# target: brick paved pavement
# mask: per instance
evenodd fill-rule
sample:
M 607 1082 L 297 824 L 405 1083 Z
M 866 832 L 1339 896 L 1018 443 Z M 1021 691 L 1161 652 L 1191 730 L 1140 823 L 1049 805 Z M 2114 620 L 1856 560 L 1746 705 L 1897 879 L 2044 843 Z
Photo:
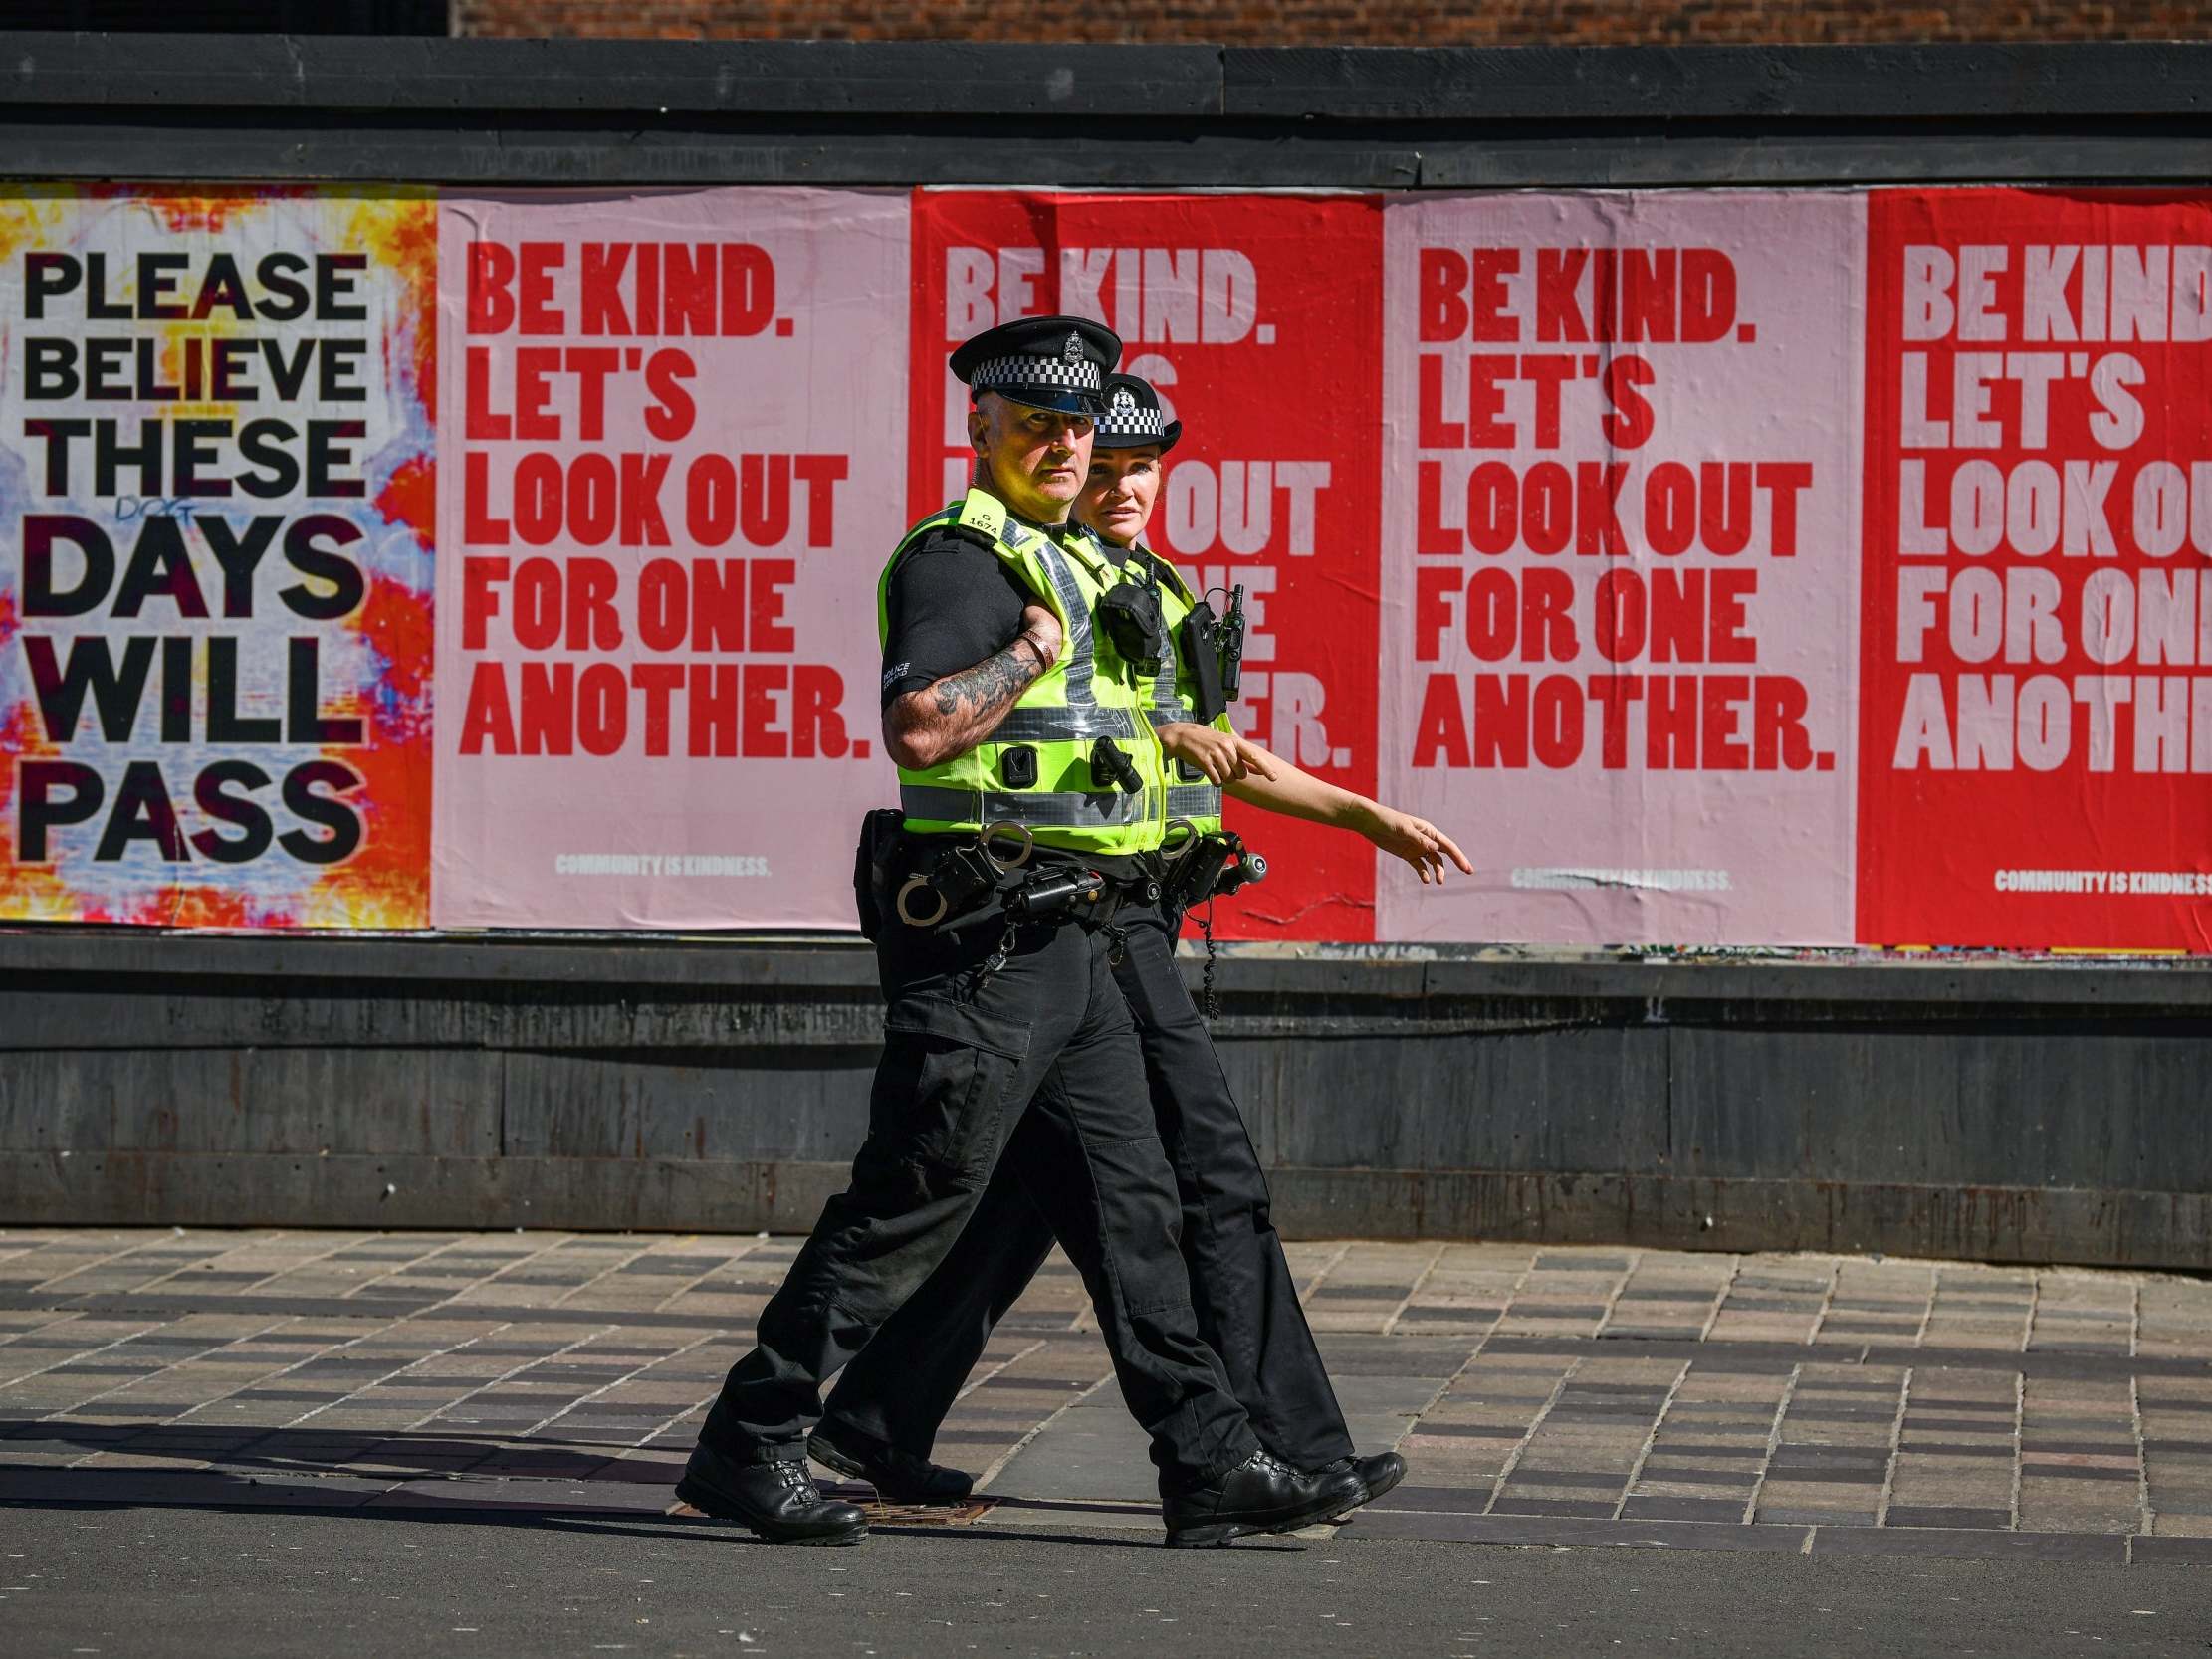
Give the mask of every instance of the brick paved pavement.
M 1407 1484 L 1352 1523 L 1358 1534 L 1425 1539 L 2212 1562 L 2212 1283 L 2155 1276 L 1855 1258 L 1349 1242 L 1292 1247 L 1308 1307 L 1362 1445 L 1399 1444 L 1413 1466 Z M 602 1235 L 0 1229 L 0 1501 L 660 1512 L 704 1406 L 797 1247 L 794 1239 Z M 1057 1260 L 1003 1325 L 939 1443 L 939 1455 L 986 1476 L 979 1502 L 927 1523 L 1156 1528 L 1142 1443 L 1121 1409 L 1072 1271 Z

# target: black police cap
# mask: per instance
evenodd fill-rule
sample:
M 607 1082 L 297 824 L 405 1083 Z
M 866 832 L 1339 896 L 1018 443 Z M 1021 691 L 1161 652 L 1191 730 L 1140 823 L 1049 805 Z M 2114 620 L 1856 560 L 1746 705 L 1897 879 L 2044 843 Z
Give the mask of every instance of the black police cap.
M 1112 330 L 1088 318 L 1050 316 L 1021 318 L 971 337 L 951 355 L 951 371 L 976 394 L 989 391 L 1023 405 L 1065 413 L 1095 415 L 1101 409 L 1104 377 L 1119 361 L 1123 343 Z
M 1148 381 L 1133 375 L 1117 373 L 1107 376 L 1104 388 L 1104 407 L 1094 427 L 1094 450 L 1157 447 L 1164 453 L 1172 449 L 1183 433 L 1180 420 L 1166 420 L 1157 391 Z

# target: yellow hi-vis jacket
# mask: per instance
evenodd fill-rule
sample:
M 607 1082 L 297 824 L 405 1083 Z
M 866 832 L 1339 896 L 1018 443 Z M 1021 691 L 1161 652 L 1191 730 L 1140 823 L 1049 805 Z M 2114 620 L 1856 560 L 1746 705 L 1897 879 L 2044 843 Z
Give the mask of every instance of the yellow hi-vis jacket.
M 977 747 L 932 767 L 898 769 L 906 829 L 931 835 L 973 832 L 1004 820 L 1025 826 L 1039 845 L 1076 853 L 1135 854 L 1160 847 L 1168 815 L 1164 757 L 1142 707 L 1148 686 L 1092 626 L 1097 597 L 1121 577 L 1094 536 L 1077 525 L 1046 532 L 1016 521 L 997 499 L 981 488 L 910 529 L 886 565 L 878 584 L 879 640 L 887 639 L 889 578 L 920 537 L 948 526 L 989 547 L 1060 621 L 1063 647 L 1054 665 L 1028 686 L 996 729 Z M 1142 788 L 1131 794 L 1091 769 L 1092 747 L 1100 737 L 1111 737 L 1135 769 Z M 1002 758 L 1018 745 L 1036 751 L 1036 782 L 1020 789 L 1006 781 Z
M 1156 581 L 1171 650 L 1163 655 L 1173 660 L 1174 670 L 1146 680 L 1142 691 L 1147 717 L 1155 727 L 1196 721 L 1197 686 L 1188 659 L 1183 623 L 1197 603 L 1197 595 L 1170 561 L 1139 545 L 1124 557 L 1148 566 Z M 1185 819 L 1201 834 L 1217 833 L 1221 830 L 1222 791 L 1180 763 L 1167 760 L 1168 781 L 1165 816 L 1168 820 Z M 1234 729 L 1225 711 L 1210 723 L 1216 729 L 1232 733 Z

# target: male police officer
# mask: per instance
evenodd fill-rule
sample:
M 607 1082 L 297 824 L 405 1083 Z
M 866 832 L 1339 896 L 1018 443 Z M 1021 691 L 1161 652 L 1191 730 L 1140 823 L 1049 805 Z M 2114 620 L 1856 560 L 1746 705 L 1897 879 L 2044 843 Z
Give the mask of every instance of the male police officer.
M 1183 1210 L 1182 1242 L 1203 1337 L 1218 1353 L 1263 1445 L 1289 1464 L 1356 1475 L 1369 1499 L 1398 1484 L 1405 1464 L 1394 1452 L 1358 1457 L 1309 1330 L 1270 1213 L 1265 1179 L 1210 1039 L 1173 960 L 1180 912 L 1155 903 L 1126 907 L 1114 921 L 1124 944 L 1113 970 L 1137 1021 L 1158 1125 L 1177 1174 Z M 1202 836 L 1220 832 L 1222 784 L 1244 801 L 1279 813 L 1351 829 L 1415 867 L 1424 882 L 1441 879 L 1445 861 L 1470 869 L 1459 849 L 1435 826 L 1324 782 L 1236 735 L 1202 670 L 1205 647 L 1184 624 L 1199 602 L 1171 565 L 1140 544 L 1161 485 L 1161 460 L 1182 436 L 1145 380 L 1110 375 L 1078 517 L 1098 531 L 1126 575 L 1155 589 L 1160 609 L 1161 671 L 1144 694 L 1147 715 L 1179 772 L 1170 782 L 1169 812 Z M 808 1447 L 819 1463 L 870 1480 L 887 1499 L 946 1500 L 967 1495 L 970 1477 L 928 1460 L 934 1436 L 995 1326 L 1039 1268 L 1053 1241 L 1052 1213 L 1023 1190 L 1018 1165 L 1001 1165 L 953 1254 L 842 1374 Z
M 1130 1408 L 1152 1438 L 1171 1544 L 1218 1543 L 1247 1532 L 1287 1530 L 1361 1502 L 1359 1483 L 1341 1474 L 1299 1474 L 1264 1452 L 1198 1331 L 1176 1233 L 1176 1184 L 1154 1125 L 1129 1012 L 1107 962 L 1114 938 L 1097 923 L 1130 897 L 1165 810 L 1164 758 L 1139 706 L 1145 683 L 1093 627 L 1112 569 L 1095 537 L 1065 521 L 1086 475 L 1102 373 L 1119 358 L 1120 340 L 1098 324 L 1058 316 L 1010 323 L 966 342 L 951 365 L 977 396 L 970 426 L 981 464 L 967 499 L 916 526 L 894 554 L 879 589 L 887 749 L 899 765 L 904 828 L 877 863 L 879 971 L 889 1010 L 867 1133 L 846 1191 L 831 1201 L 759 1323 L 758 1347 L 731 1370 L 676 1492 L 689 1504 L 777 1542 L 848 1543 L 866 1532 L 862 1510 L 822 1499 L 805 1474 L 805 1436 L 820 1414 L 819 1381 L 850 1358 L 952 1249 L 1002 1152 L 1062 1220 Z

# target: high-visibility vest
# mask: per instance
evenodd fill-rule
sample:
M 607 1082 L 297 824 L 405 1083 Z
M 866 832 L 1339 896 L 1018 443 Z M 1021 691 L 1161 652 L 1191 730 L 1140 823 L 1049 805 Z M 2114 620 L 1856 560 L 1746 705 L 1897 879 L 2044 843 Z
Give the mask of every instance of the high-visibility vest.
M 1148 718 L 1155 726 L 1195 721 L 1196 683 L 1187 657 L 1183 623 L 1199 601 L 1195 592 L 1169 561 L 1140 546 L 1130 550 L 1137 563 L 1148 567 L 1156 582 L 1175 669 L 1147 679 L 1142 692 Z M 1222 791 L 1201 776 L 1195 782 L 1184 775 L 1179 762 L 1167 761 L 1166 820 L 1185 819 L 1201 834 L 1218 833 L 1222 826 Z M 1216 729 L 1232 733 L 1234 728 L 1225 711 L 1211 723 Z
M 1164 837 L 1167 792 L 1163 754 L 1141 707 L 1147 686 L 1092 627 L 1096 599 L 1120 577 L 1093 533 L 1077 525 L 1043 531 L 1015 520 L 997 499 L 981 488 L 910 529 L 886 565 L 878 586 L 879 640 L 889 636 L 888 595 L 892 572 L 921 537 L 948 528 L 990 548 L 1059 620 L 1064 642 L 1055 663 L 1029 685 L 986 742 L 930 768 L 898 770 L 906 829 L 931 834 L 974 832 L 1000 821 L 1020 824 L 1043 846 L 1077 853 L 1132 854 L 1156 849 Z M 1091 769 L 1094 744 L 1110 737 L 1134 767 L 1141 787 L 1132 793 Z M 1003 758 L 1018 746 L 1035 750 L 1035 783 L 1023 788 L 1007 780 Z

